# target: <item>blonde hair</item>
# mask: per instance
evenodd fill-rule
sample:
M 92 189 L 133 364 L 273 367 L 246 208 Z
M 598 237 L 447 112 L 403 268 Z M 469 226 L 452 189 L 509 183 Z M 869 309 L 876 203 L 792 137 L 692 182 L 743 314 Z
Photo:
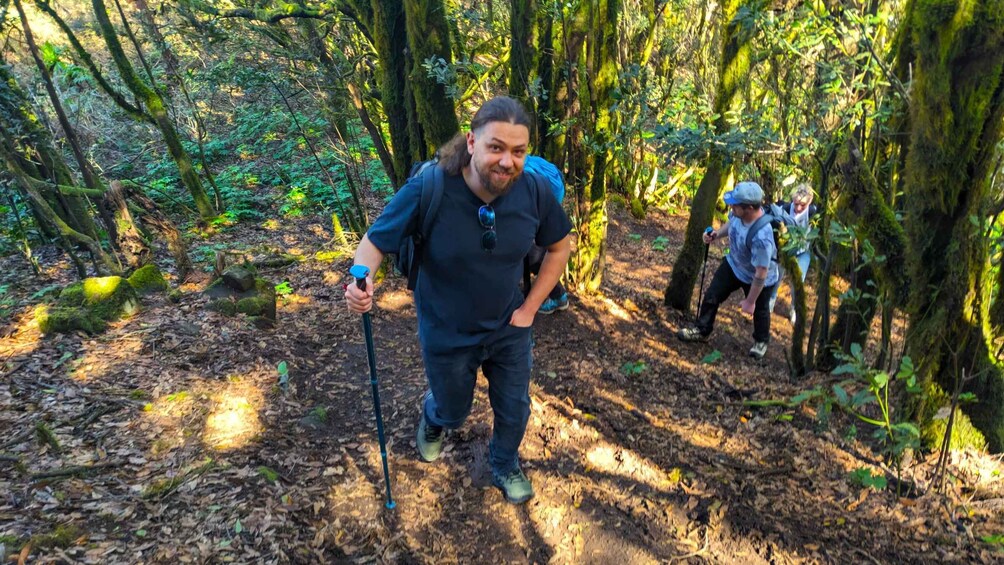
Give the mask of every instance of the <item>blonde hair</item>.
M 813 192 L 810 186 L 806 183 L 801 183 L 796 186 L 791 195 L 792 202 L 803 202 L 806 204 L 811 204 L 813 197 Z

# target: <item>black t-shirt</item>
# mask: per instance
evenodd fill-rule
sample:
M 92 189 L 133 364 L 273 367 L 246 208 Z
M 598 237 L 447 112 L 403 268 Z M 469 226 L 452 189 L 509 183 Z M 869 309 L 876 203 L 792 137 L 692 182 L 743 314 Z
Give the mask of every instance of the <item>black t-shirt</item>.
M 425 348 L 432 351 L 444 351 L 488 342 L 495 332 L 507 327 L 512 314 L 522 303 L 524 298 L 519 286 L 522 277 L 523 261 L 533 243 L 546 247 L 564 238 L 571 230 L 571 223 L 546 184 L 534 191 L 524 177 L 519 178 L 509 192 L 490 203 L 496 214 L 497 246 L 491 253 L 482 249 L 481 240 L 485 230 L 479 222 L 478 211 L 484 203 L 467 186 L 462 176 L 445 175 L 442 199 L 433 221 L 429 236 L 423 248 L 423 258 L 415 291 L 420 340 Z M 396 253 L 405 236 L 418 232 L 418 211 L 421 195 L 421 178 L 413 178 L 397 193 L 368 231 L 368 239 L 384 253 Z

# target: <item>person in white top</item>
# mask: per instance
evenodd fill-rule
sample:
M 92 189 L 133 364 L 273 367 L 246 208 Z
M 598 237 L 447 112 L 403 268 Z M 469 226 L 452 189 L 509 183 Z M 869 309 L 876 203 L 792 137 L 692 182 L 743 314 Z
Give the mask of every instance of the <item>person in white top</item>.
M 783 202 L 777 203 L 794 218 L 797 226 L 807 231 L 811 217 L 817 212 L 817 207 L 812 204 L 813 198 L 813 191 L 807 183 L 801 183 L 794 188 L 789 202 Z M 795 253 L 795 258 L 801 270 L 801 276 L 803 283 L 811 263 L 811 252 L 807 243 L 803 248 L 799 248 Z M 770 311 L 773 312 L 777 296 L 777 292 L 781 285 L 777 284 L 774 288 L 770 301 Z M 795 311 L 793 306 L 790 311 L 790 322 L 795 323 Z M 782 278 L 784 273 L 782 267 L 779 262 L 778 266 Z M 794 287 L 792 284 L 791 288 L 792 298 L 794 295 Z

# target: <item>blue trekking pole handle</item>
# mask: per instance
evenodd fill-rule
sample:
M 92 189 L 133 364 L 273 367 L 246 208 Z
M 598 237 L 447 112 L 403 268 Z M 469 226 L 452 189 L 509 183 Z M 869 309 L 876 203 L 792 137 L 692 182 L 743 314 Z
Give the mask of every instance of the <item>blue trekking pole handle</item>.
M 364 333 L 367 350 L 367 354 L 376 422 L 386 490 L 387 501 L 385 505 L 388 509 L 393 509 L 396 505 L 392 498 L 386 443 L 379 396 L 375 355 L 370 314 L 367 312 L 362 315 Z M 369 274 L 369 268 L 364 265 L 353 265 L 350 270 L 350 275 L 355 278 L 357 287 L 361 290 L 366 291 L 366 278 Z

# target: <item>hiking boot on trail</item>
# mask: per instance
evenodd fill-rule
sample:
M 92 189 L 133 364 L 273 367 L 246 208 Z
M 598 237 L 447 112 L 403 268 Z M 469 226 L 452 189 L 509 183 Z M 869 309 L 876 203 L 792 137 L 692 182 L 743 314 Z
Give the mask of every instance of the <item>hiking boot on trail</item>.
M 442 452 L 443 443 L 445 436 L 445 431 L 443 427 L 430 425 L 432 424 L 427 423 L 424 413 L 420 419 L 417 435 L 417 449 L 422 460 L 426 462 L 433 462 L 439 458 Z
M 508 472 L 500 474 L 493 471 L 492 475 L 493 481 L 493 485 L 501 490 L 506 500 L 513 504 L 520 504 L 525 502 L 534 496 L 534 492 L 531 484 L 529 480 L 518 466 Z
M 679 330 L 676 334 L 676 336 L 679 340 L 687 342 L 705 342 L 709 340 L 709 335 L 702 334 L 698 328 L 695 327 L 691 328 L 686 328 Z
M 761 360 L 765 356 L 767 349 L 768 344 L 765 342 L 756 342 L 752 347 L 749 352 L 749 356 L 757 360 Z
M 569 306 L 568 297 L 567 293 L 563 293 L 558 299 L 549 298 L 544 301 L 538 310 L 538 313 L 547 315 L 559 310 L 567 310 Z

